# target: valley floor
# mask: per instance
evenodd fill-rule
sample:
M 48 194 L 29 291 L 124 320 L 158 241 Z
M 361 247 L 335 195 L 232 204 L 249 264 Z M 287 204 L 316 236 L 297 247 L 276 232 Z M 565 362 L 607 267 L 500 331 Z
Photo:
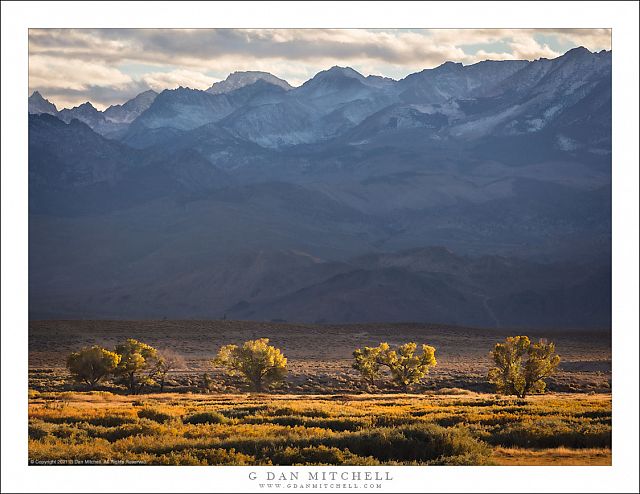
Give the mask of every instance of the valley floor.
M 239 344 L 250 339 L 266 337 L 288 358 L 286 383 L 277 393 L 308 394 L 382 392 L 394 392 L 393 388 L 380 384 L 375 390 L 364 386 L 357 372 L 351 368 L 353 351 L 364 346 L 376 346 L 384 340 L 393 346 L 410 341 L 435 346 L 437 363 L 422 385 L 414 387 L 413 392 L 428 392 L 460 389 L 464 391 L 492 392 L 494 388 L 487 383 L 487 374 L 490 364 L 489 353 L 495 344 L 510 335 L 524 334 L 533 339 L 546 338 L 554 342 L 562 360 L 558 371 L 548 382 L 548 391 L 609 393 L 611 389 L 611 331 L 561 330 L 497 330 L 459 327 L 435 324 L 391 323 L 336 325 L 317 325 L 246 321 L 31 321 L 29 325 L 29 382 L 32 389 L 43 391 L 68 391 L 76 389 L 65 369 L 65 360 L 69 353 L 82 347 L 96 344 L 110 348 L 129 338 L 134 338 L 160 349 L 169 348 L 184 356 L 187 362 L 186 368 L 172 374 L 167 391 L 198 392 L 203 373 L 210 373 L 213 378 L 212 391 L 230 393 L 246 390 L 241 382 L 226 377 L 211 367 L 210 362 L 222 345 Z
M 490 330 L 421 324 L 302 325 L 240 321 L 31 321 L 29 331 L 29 459 L 32 464 L 78 464 L 279 465 L 304 464 L 354 465 L 611 465 L 611 352 L 609 331 L 554 331 Z M 186 368 L 172 374 L 163 394 L 156 386 L 145 389 L 148 394 L 130 396 L 120 386 L 106 382 L 99 390 L 81 393 L 63 366 L 67 355 L 80 347 L 97 344 L 110 348 L 128 338 L 136 338 L 160 349 L 169 348 L 186 357 Z M 488 354 L 495 343 L 514 333 L 553 340 L 562 359 L 558 373 L 548 383 L 549 394 L 528 397 L 525 401 L 495 395 L 486 378 L 490 363 Z M 393 345 L 410 341 L 435 346 L 438 364 L 421 384 L 406 395 L 388 385 L 367 388 L 351 366 L 354 348 L 376 345 L 384 340 Z M 284 386 L 268 394 L 243 393 L 247 386 L 212 369 L 210 362 L 221 345 L 267 336 L 287 356 L 289 371 Z M 201 386 L 203 373 L 211 373 L 212 383 L 207 394 Z
M 455 394 L 363 394 L 299 395 L 170 393 L 129 396 L 100 391 L 88 392 L 31 392 L 29 402 L 29 460 L 32 465 L 106 464 L 215 465 L 281 465 L 304 464 L 354 465 L 611 465 L 611 396 L 606 394 L 554 393 L 520 400 L 481 393 Z

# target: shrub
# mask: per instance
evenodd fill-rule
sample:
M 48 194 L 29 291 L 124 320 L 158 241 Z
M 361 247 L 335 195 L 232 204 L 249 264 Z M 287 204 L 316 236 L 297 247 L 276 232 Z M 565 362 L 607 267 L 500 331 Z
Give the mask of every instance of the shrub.
M 207 465 L 234 465 L 238 466 L 255 464 L 255 457 L 237 452 L 232 448 L 228 450 L 220 448 L 213 448 L 211 449 L 198 450 L 197 456 L 205 461 Z
M 152 423 L 147 422 L 146 424 L 142 423 L 134 424 L 124 424 L 120 426 L 107 428 L 103 433 L 98 436 L 112 442 L 134 436 L 140 436 L 142 435 L 153 436 L 162 434 L 162 429 L 158 426 Z
M 200 412 L 189 415 L 182 420 L 186 424 L 222 424 L 227 423 L 229 419 L 220 413 L 216 412 Z
M 113 398 L 114 398 L 114 394 L 112 392 L 108 391 L 97 391 L 93 390 L 95 391 L 90 391 L 88 394 L 92 396 L 97 396 L 105 400 L 109 400 Z
M 96 439 L 87 443 L 76 444 L 70 441 L 61 439 L 48 440 L 38 441 L 29 440 L 29 460 L 39 461 L 37 460 L 50 461 L 63 460 L 67 461 L 72 460 L 107 461 L 113 458 L 113 454 L 108 441 L 101 439 Z
M 489 455 L 485 453 L 472 452 L 460 455 L 450 456 L 443 456 L 427 463 L 430 465 L 447 466 L 475 466 L 492 465 L 494 464 Z
M 193 450 L 182 450 L 180 451 L 170 451 L 167 453 L 152 456 L 153 464 L 157 465 L 188 466 L 197 466 L 206 465 L 206 461 L 198 457 Z
M 166 453 L 155 455 L 148 455 L 147 462 L 156 465 L 233 465 L 237 466 L 246 465 L 254 465 L 256 462 L 254 457 L 237 452 L 233 449 L 228 450 L 220 448 L 208 448 L 204 449 L 192 448 L 188 448 L 177 451 L 170 451 Z
M 214 385 L 213 381 L 208 373 L 203 373 L 200 380 L 199 384 L 199 388 L 205 393 L 210 393 L 213 389 Z
M 610 448 L 612 443 L 611 427 L 605 424 L 598 423 L 590 424 L 568 424 L 560 420 L 549 419 L 545 420 L 529 421 L 522 423 L 508 424 L 485 439 L 492 444 L 507 447 L 538 448 L 555 448 L 559 447 L 578 448 Z
M 166 422 L 172 419 L 173 417 L 172 415 L 163 412 L 156 409 L 150 408 L 143 408 L 137 412 L 138 417 L 147 419 L 151 420 L 155 422 L 162 423 Z
M 86 418 L 86 422 L 93 425 L 98 425 L 106 427 L 115 427 L 127 424 L 131 424 L 136 422 L 135 418 L 129 416 L 107 415 L 102 416 Z
M 228 418 L 234 418 L 243 419 L 246 417 L 253 416 L 257 412 L 265 410 L 268 407 L 265 405 L 252 405 L 248 406 L 242 406 L 236 407 L 220 410 L 221 414 Z
M 299 409 L 288 406 L 280 407 L 272 410 L 268 415 L 275 416 L 293 416 L 314 417 L 327 418 L 332 415 L 328 411 L 317 408 Z
M 371 426 L 371 419 L 368 417 L 349 417 L 321 418 L 307 417 L 296 415 L 290 416 L 264 417 L 253 417 L 244 422 L 249 423 L 258 423 L 262 424 L 269 423 L 284 426 L 294 426 L 315 427 L 335 431 L 350 431 L 362 429 Z
M 352 453 L 347 449 L 342 450 L 334 447 L 329 447 L 322 445 L 309 447 L 289 447 L 277 449 L 267 454 L 271 461 L 275 465 L 379 465 L 378 461 L 370 457 L 364 458 Z
M 454 428 L 446 429 L 434 424 L 418 424 L 392 428 L 381 428 L 353 433 L 340 437 L 331 444 L 340 448 L 347 448 L 354 453 L 363 456 L 372 456 L 383 461 L 393 460 L 406 461 L 416 460 L 421 461 L 431 461 L 443 457 L 457 456 L 467 454 L 473 454 L 481 456 L 489 456 L 490 452 L 488 446 L 472 437 L 467 430 Z
M 30 439 L 39 440 L 48 437 L 49 433 L 48 429 L 44 423 L 36 423 L 30 422 L 28 426 L 28 436 Z

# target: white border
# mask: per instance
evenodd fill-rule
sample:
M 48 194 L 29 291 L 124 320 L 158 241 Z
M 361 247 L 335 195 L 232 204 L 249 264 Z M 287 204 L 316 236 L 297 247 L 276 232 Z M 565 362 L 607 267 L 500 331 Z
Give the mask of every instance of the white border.
M 613 364 L 614 386 L 613 467 L 394 467 L 395 480 L 383 492 L 532 492 L 638 492 L 638 52 L 638 6 L 637 2 L 212 2 L 2 2 L 2 452 L 2 492 L 104 492 L 125 490 L 140 492 L 247 492 L 257 488 L 245 477 L 250 467 L 27 467 L 26 434 L 27 304 L 27 65 L 28 27 L 452 27 L 613 27 L 613 110 L 614 114 L 613 167 Z

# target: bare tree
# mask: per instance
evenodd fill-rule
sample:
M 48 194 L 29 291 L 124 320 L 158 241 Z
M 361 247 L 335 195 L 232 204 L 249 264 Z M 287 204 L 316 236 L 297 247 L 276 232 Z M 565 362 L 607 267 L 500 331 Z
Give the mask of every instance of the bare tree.
M 163 392 L 166 381 L 167 375 L 171 372 L 178 370 L 185 369 L 186 367 L 186 361 L 183 356 L 176 352 L 175 350 L 167 348 L 159 351 L 159 353 L 156 371 L 156 379 L 160 386 L 160 392 Z

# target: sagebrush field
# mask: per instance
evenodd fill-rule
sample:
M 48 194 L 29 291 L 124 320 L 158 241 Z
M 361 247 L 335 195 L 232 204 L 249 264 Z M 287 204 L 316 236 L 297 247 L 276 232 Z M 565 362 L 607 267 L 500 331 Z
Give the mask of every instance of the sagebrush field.
M 29 460 L 34 464 L 166 464 L 190 465 L 315 464 L 341 465 L 412 464 L 429 465 L 611 465 L 610 332 L 550 332 L 489 330 L 410 324 L 328 326 L 226 321 L 31 321 L 30 334 Z M 92 392 L 73 382 L 64 367 L 67 354 L 84 346 L 96 344 L 111 348 L 129 336 L 161 348 L 171 348 L 185 357 L 187 367 L 170 375 L 163 393 L 151 386 L 140 395 L 127 394 L 123 387 L 108 381 Z M 562 360 L 557 373 L 548 380 L 548 393 L 521 399 L 496 395 L 487 380 L 488 354 L 495 343 L 515 333 L 552 339 Z M 411 341 L 435 346 L 438 363 L 420 384 L 405 393 L 388 383 L 371 388 L 351 367 L 353 349 L 383 341 L 394 344 Z M 288 373 L 284 384 L 268 393 L 248 393 L 245 383 L 212 370 L 209 363 L 220 346 L 266 336 L 288 357 Z M 209 371 L 212 381 L 206 392 L 201 387 L 201 375 Z
M 90 464 L 247 465 L 282 465 L 307 464 L 352 465 L 404 464 L 425 465 L 502 465 L 523 464 L 605 465 L 611 463 L 611 402 L 609 396 L 567 395 L 537 396 L 524 401 L 472 393 L 456 395 L 358 395 L 302 396 L 157 394 L 136 396 L 120 396 L 105 392 L 73 393 L 36 393 L 30 399 L 29 458 L 34 464 Z

